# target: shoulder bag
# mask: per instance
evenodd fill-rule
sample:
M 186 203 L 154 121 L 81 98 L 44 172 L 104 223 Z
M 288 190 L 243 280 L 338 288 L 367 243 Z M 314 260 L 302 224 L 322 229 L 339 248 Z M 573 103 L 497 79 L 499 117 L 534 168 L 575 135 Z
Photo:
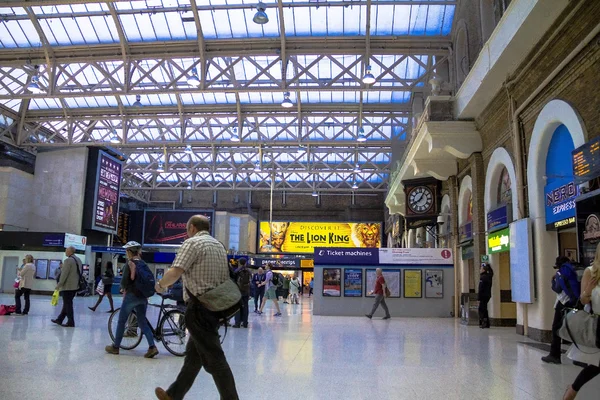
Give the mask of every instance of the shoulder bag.
M 581 352 L 579 345 L 593 348 L 595 347 L 600 349 L 600 338 L 598 335 L 598 326 L 600 323 L 600 319 L 598 315 L 575 308 L 576 309 L 569 309 L 565 312 L 562 325 L 558 332 L 558 336 L 565 340 L 572 342 Z
M 241 307 L 241 293 L 237 284 L 230 279 L 226 279 L 224 282 L 215 288 L 210 290 L 201 296 L 197 297 L 195 296 L 186 288 L 188 295 L 209 311 L 216 315 L 219 321 L 227 320 L 234 316 Z

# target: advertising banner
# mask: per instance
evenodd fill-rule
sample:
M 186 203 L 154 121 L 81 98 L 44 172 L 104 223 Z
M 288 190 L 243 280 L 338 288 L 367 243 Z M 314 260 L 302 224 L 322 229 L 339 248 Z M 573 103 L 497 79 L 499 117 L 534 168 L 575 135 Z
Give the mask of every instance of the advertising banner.
M 341 297 L 341 268 L 323 268 L 323 296 L 332 297 Z
M 510 232 L 509 227 L 505 229 L 489 234 L 488 239 L 488 253 L 491 254 L 505 252 L 510 250 Z
M 174 246 L 181 245 L 187 238 L 187 223 L 190 218 L 195 215 L 202 215 L 207 217 L 211 222 L 211 233 L 213 222 L 213 211 L 201 210 L 180 211 L 170 210 L 145 210 L 144 221 L 144 225 L 143 244 L 154 246 Z
M 404 270 L 404 298 L 422 298 L 422 270 Z
M 379 249 L 337 249 L 315 248 L 315 257 L 314 261 L 315 265 L 375 265 L 379 264 Z
M 533 248 L 531 227 L 529 218 L 525 218 L 510 224 L 510 236 L 512 239 L 510 245 L 510 269 L 511 291 L 511 300 L 514 302 L 532 304 L 535 298 L 534 291 L 534 270 L 533 253 L 531 249 Z
M 425 269 L 425 298 L 443 298 L 443 270 L 433 270 Z
M 122 162 L 105 152 L 101 151 L 99 153 L 94 205 L 92 225 L 92 229 L 103 231 L 109 233 L 117 233 L 117 228 L 120 190 Z
M 391 264 L 396 265 L 400 264 L 411 265 L 452 265 L 453 263 L 452 251 L 450 249 L 434 248 L 384 248 L 379 250 L 379 264 Z
M 387 285 L 391 293 L 391 297 L 395 298 L 399 298 L 401 293 L 400 274 L 400 270 L 385 270 L 382 272 L 384 277 L 386 285 Z M 368 294 L 374 290 L 375 286 L 376 278 L 376 270 L 372 269 L 367 269 L 366 271 L 365 292 L 367 297 L 375 297 L 375 294 Z
M 555 230 L 558 228 L 567 228 L 575 225 L 576 207 L 575 200 L 578 195 L 578 186 L 573 182 L 566 183 L 559 181 L 546 185 L 544 190 L 545 194 L 545 214 L 547 230 Z
M 259 241 L 259 253 L 313 253 L 316 248 L 381 248 L 382 223 L 377 222 L 284 222 L 278 221 L 270 223 L 263 220 L 260 224 Z
M 363 281 L 362 276 L 363 274 L 362 269 L 344 269 L 344 297 L 362 297 L 362 289 Z
M 472 222 L 467 222 L 459 227 L 459 243 L 463 243 L 471 241 L 473 239 L 472 226 Z
M 81 250 L 84 251 L 86 247 L 87 239 L 87 237 L 68 233 L 65 233 L 64 238 L 64 248 L 73 247 L 77 250 Z

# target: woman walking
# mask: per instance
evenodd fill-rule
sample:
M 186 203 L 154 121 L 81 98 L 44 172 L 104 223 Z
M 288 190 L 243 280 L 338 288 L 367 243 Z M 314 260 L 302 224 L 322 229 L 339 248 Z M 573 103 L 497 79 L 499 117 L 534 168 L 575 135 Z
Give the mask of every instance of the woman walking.
M 490 328 L 490 324 L 488 310 L 488 302 L 490 301 L 492 292 L 493 271 L 490 265 L 486 263 L 482 263 L 480 270 L 480 277 L 478 294 L 479 306 L 479 324 L 481 329 Z
M 290 295 L 290 304 L 299 304 L 298 297 L 299 290 L 301 286 L 301 284 L 296 274 L 294 272 L 294 275 L 289 285 Z
M 112 262 L 107 262 L 105 271 L 104 275 L 101 280 L 104 286 L 103 293 L 99 297 L 96 304 L 92 307 L 88 307 L 91 311 L 95 312 L 97 308 L 100 304 L 105 296 L 107 297 L 110 305 L 110 310 L 106 313 L 110 313 L 114 312 L 114 308 L 112 295 L 111 291 L 114 280 L 114 273 L 113 266 Z
M 15 315 L 28 315 L 30 308 L 30 293 L 32 288 L 35 272 L 34 260 L 32 255 L 26 255 L 24 260 L 25 264 L 16 271 L 19 279 L 19 287 L 15 291 L 15 300 L 16 308 Z M 23 294 L 25 301 L 25 306 L 23 310 L 21 310 L 21 297 Z
M 572 400 L 576 398 L 577 394 L 583 386 L 585 384 L 600 374 L 600 353 L 597 348 L 592 348 L 579 345 L 579 348 L 573 344 L 567 353 L 567 357 L 575 361 L 588 365 L 583 368 L 575 380 L 567 389 L 562 400 Z M 580 298 L 581 303 L 585 305 L 585 309 L 594 313 L 600 316 L 600 242 L 597 246 L 594 260 L 592 266 L 586 268 L 582 279 L 581 286 L 582 290 Z

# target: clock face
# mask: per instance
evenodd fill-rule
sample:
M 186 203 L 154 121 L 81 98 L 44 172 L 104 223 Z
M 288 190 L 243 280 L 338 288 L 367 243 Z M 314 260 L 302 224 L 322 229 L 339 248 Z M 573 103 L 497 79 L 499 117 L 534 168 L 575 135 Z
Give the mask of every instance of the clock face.
M 432 191 L 430 187 L 424 186 L 417 186 L 410 191 L 408 198 L 408 206 L 413 213 L 419 214 L 423 214 L 429 211 L 432 207 L 434 203 L 434 196 Z

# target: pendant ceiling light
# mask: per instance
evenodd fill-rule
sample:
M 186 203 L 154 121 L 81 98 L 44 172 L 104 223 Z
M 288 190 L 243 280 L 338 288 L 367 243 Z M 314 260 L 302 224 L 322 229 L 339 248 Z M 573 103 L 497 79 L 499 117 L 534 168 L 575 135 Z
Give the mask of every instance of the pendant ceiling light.
M 354 173 L 359 173 L 361 172 L 360 165 L 358 164 L 356 164 L 354 169 Z
M 364 133 L 364 129 L 361 127 L 358 132 L 360 132 L 359 133 L 357 137 L 357 141 L 360 142 L 366 142 L 367 140 L 367 139 Z
M 185 149 L 185 153 L 190 155 L 193 154 L 192 146 L 191 145 L 187 145 Z
M 259 2 L 256 8 L 257 10 L 253 18 L 253 22 L 257 24 L 261 25 L 265 24 L 269 22 L 269 19 L 265 11 L 266 11 L 266 6 L 263 2 Z
M 366 72 L 363 78 L 363 83 L 366 84 L 373 84 L 377 81 L 376 80 L 374 76 L 371 71 L 371 67 L 369 64 L 366 69 Z
M 120 143 L 120 140 L 117 134 L 116 130 L 113 130 L 110 140 L 111 143 L 116 144 Z
M 192 73 L 187 79 L 187 84 L 190 86 L 199 86 L 201 82 L 198 76 L 197 70 L 194 66 L 194 68 L 192 68 Z
M 158 164 L 157 171 L 160 172 L 164 172 L 164 166 L 163 162 L 159 162 Z
M 318 197 L 318 193 L 315 189 L 312 193 L 312 197 Z
M 284 95 L 284 99 L 282 103 L 281 104 L 282 107 L 287 108 L 292 108 L 294 105 L 290 99 L 290 94 L 289 92 L 285 92 Z
M 233 128 L 233 132 L 232 136 L 230 140 L 234 142 L 240 142 L 240 140 L 239 136 L 237 132 L 237 128 Z
M 258 162 L 255 163 L 254 172 L 261 172 L 261 169 L 260 162 L 256 161 Z
M 31 82 L 27 85 L 27 89 L 32 93 L 37 94 L 44 92 L 44 90 L 40 87 L 39 82 L 39 66 L 36 65 L 34 68 L 35 68 L 35 72 L 31 79 Z
M 355 182 L 354 181 L 352 188 L 354 190 L 358 189 L 358 184 Z
M 133 104 L 132 106 L 135 107 L 141 107 L 143 106 L 141 102 L 141 95 L 136 95 L 136 100 Z

